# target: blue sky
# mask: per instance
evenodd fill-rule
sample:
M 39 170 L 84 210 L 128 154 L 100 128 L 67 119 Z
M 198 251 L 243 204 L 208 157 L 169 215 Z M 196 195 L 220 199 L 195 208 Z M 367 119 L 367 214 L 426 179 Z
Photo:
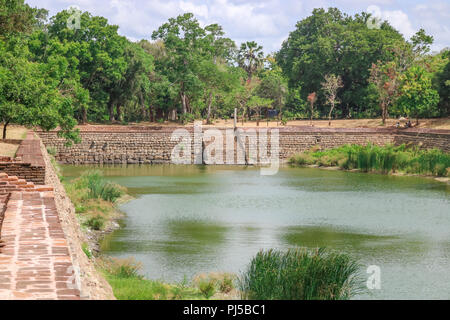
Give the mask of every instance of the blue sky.
M 193 12 L 202 25 L 217 23 L 222 25 L 227 35 L 238 43 L 249 40 L 253 40 L 263 45 L 266 53 L 278 50 L 283 42 L 288 36 L 290 31 L 294 30 L 296 22 L 310 15 L 314 8 L 323 7 L 336 7 L 349 14 L 365 11 L 377 12 L 382 18 L 387 20 L 408 38 L 415 33 L 418 29 L 423 28 L 436 39 L 432 49 L 437 51 L 450 46 L 450 0 L 340 0 L 336 1 L 320 0 L 205 0 L 75 0 L 26 0 L 31 6 L 48 8 L 51 15 L 72 5 L 78 6 L 81 10 L 104 16 L 112 23 L 120 26 L 119 32 L 132 40 L 150 39 L 152 31 L 156 29 L 170 18 L 186 12 Z

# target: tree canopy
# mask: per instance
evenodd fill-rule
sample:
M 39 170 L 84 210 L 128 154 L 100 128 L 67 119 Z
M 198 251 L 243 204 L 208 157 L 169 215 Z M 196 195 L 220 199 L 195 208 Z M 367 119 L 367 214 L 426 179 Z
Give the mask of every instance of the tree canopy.
M 335 8 L 315 9 L 311 16 L 299 21 L 278 52 L 265 56 L 262 46 L 254 41 L 245 41 L 238 47 L 232 39 L 227 38 L 221 26 L 216 24 L 202 26 L 192 13 L 186 13 L 170 19 L 153 32 L 151 38 L 133 42 L 118 33 L 118 26 L 110 24 L 106 18 L 89 13 L 64 10 L 49 19 L 47 10 L 30 7 L 21 0 L 0 0 L 0 118 L 5 130 L 10 123 L 41 127 L 46 130 L 59 128 L 62 135 L 76 141 L 75 124 L 89 122 L 102 123 L 152 121 L 173 121 L 188 122 L 195 119 L 204 119 L 211 124 L 215 118 L 229 119 L 237 108 L 242 121 L 253 118 L 258 120 L 273 109 L 280 119 L 347 118 L 407 115 L 425 117 L 449 115 L 449 55 L 447 49 L 438 54 L 429 54 L 433 38 L 420 29 L 410 40 L 406 39 L 385 20 L 378 29 L 367 27 L 371 17 L 367 12 L 350 16 Z M 81 19 L 73 25 L 74 13 Z

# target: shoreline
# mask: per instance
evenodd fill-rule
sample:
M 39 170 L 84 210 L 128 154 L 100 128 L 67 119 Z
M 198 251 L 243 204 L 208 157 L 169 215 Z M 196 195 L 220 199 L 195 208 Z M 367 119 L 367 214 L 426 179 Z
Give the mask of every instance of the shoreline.
M 287 165 L 293 168 L 305 168 L 318 169 L 332 171 L 338 171 L 369 174 L 389 176 L 406 177 L 415 177 L 431 179 L 443 183 L 450 184 L 450 177 L 438 177 L 430 175 L 417 174 L 405 173 L 401 172 L 389 173 L 376 172 L 376 171 L 365 172 L 358 169 L 344 169 L 337 166 L 329 166 L 309 165 L 301 166 L 293 164 L 287 163 Z

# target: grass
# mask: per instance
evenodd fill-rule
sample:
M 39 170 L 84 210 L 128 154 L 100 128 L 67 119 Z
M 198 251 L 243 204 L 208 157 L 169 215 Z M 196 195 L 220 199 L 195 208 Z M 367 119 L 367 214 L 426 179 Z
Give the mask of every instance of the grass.
M 362 281 L 358 273 L 359 265 L 347 255 L 328 252 L 323 249 L 312 251 L 305 249 L 293 249 L 286 252 L 276 250 L 262 251 L 255 256 L 246 270 L 240 277 L 239 284 L 242 299 L 255 300 L 348 300 L 362 289 Z
M 302 154 L 292 157 L 289 161 L 290 164 L 295 166 L 316 165 L 326 167 L 339 166 L 340 168 L 348 170 L 357 169 L 363 172 L 377 172 L 386 174 L 399 172 L 410 174 L 418 174 L 442 177 L 450 176 L 450 154 L 437 149 L 425 150 L 415 147 L 409 148 L 405 145 L 398 146 L 388 145 L 383 147 L 370 144 L 365 146 L 355 145 L 345 145 L 341 147 L 325 151 L 321 151 L 316 148 Z
M 0 142 L 0 156 L 14 158 L 16 153 L 19 146 L 17 145 L 4 143 Z
M 27 135 L 28 129 L 24 127 L 20 126 L 13 125 L 9 125 L 7 128 L 7 130 L 6 139 L 10 139 L 19 140 L 25 139 Z M 1 140 L 1 135 L 0 138 Z
M 122 259 L 103 258 L 98 264 L 105 277 L 111 286 L 115 296 L 119 300 L 203 300 L 213 297 L 208 293 L 208 298 L 205 295 L 199 288 L 188 285 L 186 280 L 178 284 L 169 284 L 159 281 L 147 280 L 140 274 L 141 264 L 136 262 L 132 259 L 120 260 Z
M 28 131 L 26 128 L 19 126 L 8 126 L 7 134 L 6 139 L 19 140 L 25 139 Z M 14 144 L 9 144 L 1 142 L 2 138 L 0 135 L 0 156 L 2 156 L 14 158 L 16 153 L 19 146 Z
M 86 227 L 96 231 L 103 230 L 109 220 L 115 219 L 120 215 L 115 207 L 115 202 L 121 197 L 126 194 L 126 190 L 122 186 L 105 181 L 99 171 L 88 171 L 78 178 L 74 180 L 64 182 L 65 188 L 71 200 L 75 206 L 76 212 L 80 218 L 82 224 Z

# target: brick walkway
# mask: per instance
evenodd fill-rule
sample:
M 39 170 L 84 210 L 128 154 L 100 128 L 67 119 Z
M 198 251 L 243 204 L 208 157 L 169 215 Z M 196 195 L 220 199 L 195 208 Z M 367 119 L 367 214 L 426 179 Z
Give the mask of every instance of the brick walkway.
M 33 300 L 68 299 L 75 300 L 80 299 L 80 293 L 75 283 L 74 273 L 66 239 L 60 223 L 52 189 L 44 186 L 36 186 L 23 180 L 0 173 L 0 209 L 6 205 L 0 237 L 4 247 L 0 249 L 0 300 L 9 299 L 29 299 Z

